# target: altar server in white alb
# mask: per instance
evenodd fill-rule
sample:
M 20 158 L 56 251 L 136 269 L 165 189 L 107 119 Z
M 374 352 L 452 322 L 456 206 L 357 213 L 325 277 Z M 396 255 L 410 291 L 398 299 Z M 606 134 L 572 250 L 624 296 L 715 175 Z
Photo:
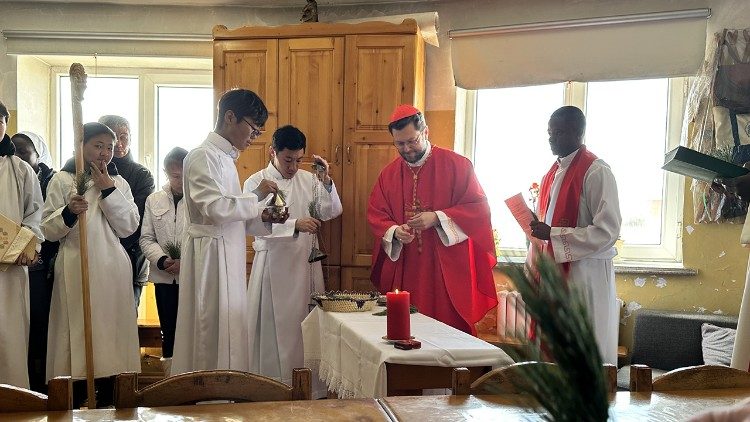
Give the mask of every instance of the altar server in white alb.
M 276 190 L 275 182 L 262 181 L 254 193 L 242 193 L 234 160 L 261 134 L 260 128 L 268 117 L 267 109 L 260 98 L 253 92 L 243 89 L 234 89 L 223 94 L 218 105 L 218 115 L 215 128 L 201 145 L 188 154 L 184 162 L 184 199 L 187 216 L 187 229 L 181 245 L 181 254 L 179 300 L 172 370 L 172 375 L 197 370 L 229 369 L 246 371 L 248 367 L 248 336 L 246 290 L 246 234 L 259 235 L 270 233 L 270 225 L 260 220 L 269 218 L 262 214 L 264 207 L 260 200 Z
M 27 356 L 29 325 L 29 289 L 28 268 L 36 259 L 26 259 L 25 254 L 20 254 L 17 260 L 4 271 L 0 271 L 0 384 L 8 384 L 29 389 L 29 381 L 27 367 Z M 9 116 L 7 108 L 0 102 L 0 183 L 2 195 L 0 202 L 0 214 L 32 232 L 24 231 L 28 238 L 36 235 L 39 245 L 44 240 L 39 227 L 42 215 L 43 202 L 39 182 L 33 169 L 21 159 L 14 155 L 15 150 L 10 138 L 6 133 Z M 6 251 L 3 246 L 1 255 Z
M 552 255 L 567 274 L 568 282 L 581 290 L 585 298 L 602 358 L 605 363 L 616 364 L 619 314 L 616 299 L 615 277 L 612 259 L 617 255 L 614 245 L 620 234 L 621 218 L 616 181 L 610 168 L 606 163 L 587 150 L 583 143 L 586 121 L 582 110 L 572 106 L 564 106 L 555 111 L 549 121 L 548 131 L 551 150 L 558 158 L 541 182 L 537 213 L 540 221 L 531 223 L 532 236 L 546 241 L 546 252 Z
M 139 224 L 139 214 L 128 184 L 117 172 L 116 166 L 111 163 L 116 135 L 105 125 L 93 122 L 84 124 L 83 155 L 87 171 L 91 175 L 83 195 L 76 194 L 75 159 L 70 159 L 50 181 L 43 213 L 42 231 L 48 240 L 61 242 L 54 269 L 55 274 L 49 321 L 47 367 L 47 379 L 59 376 L 71 376 L 75 379 L 84 379 L 86 375 L 79 233 L 78 221 L 80 213 L 86 212 L 93 351 L 95 376 L 100 387 L 99 401 L 103 406 L 111 402 L 111 379 L 107 378 L 123 372 L 140 372 L 139 343 L 134 298 L 132 294 L 132 269 L 128 255 L 119 240 L 135 232 Z
M 256 237 L 253 246 L 255 254 L 248 290 L 249 337 L 250 371 L 291 384 L 292 370 L 304 366 L 301 324 L 309 311 L 308 307 L 311 292 L 324 292 L 323 276 L 320 261 L 309 262 L 313 248 L 318 246 L 316 237 L 322 222 L 335 218 L 342 214 L 342 204 L 329 173 L 329 165 L 324 159 L 312 154 L 312 159 L 319 169 L 315 174 L 299 168 L 305 155 L 306 137 L 300 130 L 292 126 L 283 126 L 274 133 L 270 150 L 271 160 L 266 168 L 252 175 L 244 184 L 244 193 L 253 192 L 265 178 L 274 181 L 283 194 L 289 208 L 289 218 L 284 224 L 273 224 L 271 235 Z

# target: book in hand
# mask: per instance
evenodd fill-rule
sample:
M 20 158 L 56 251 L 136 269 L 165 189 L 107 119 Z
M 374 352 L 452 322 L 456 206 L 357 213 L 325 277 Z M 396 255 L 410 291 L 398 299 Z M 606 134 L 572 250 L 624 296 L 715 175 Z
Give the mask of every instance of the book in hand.
M 733 178 L 748 174 L 750 170 L 726 161 L 699 152 L 682 146 L 676 148 L 665 155 L 665 161 L 662 169 L 675 173 L 711 183 L 717 178 Z

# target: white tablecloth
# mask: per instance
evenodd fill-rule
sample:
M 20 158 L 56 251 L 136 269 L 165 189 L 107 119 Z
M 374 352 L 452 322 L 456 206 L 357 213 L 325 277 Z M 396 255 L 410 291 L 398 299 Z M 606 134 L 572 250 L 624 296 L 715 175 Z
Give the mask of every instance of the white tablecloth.
M 381 338 L 386 332 L 386 317 L 371 315 L 384 309 L 378 308 L 369 312 L 342 313 L 328 312 L 316 307 L 302 323 L 305 365 L 319 374 L 320 379 L 326 382 L 330 391 L 337 391 L 339 398 L 378 398 L 386 395 L 387 383 L 385 363 L 450 367 L 490 366 L 495 367 L 507 365 L 514 362 L 504 351 L 486 342 L 419 313 L 411 315 L 411 334 L 422 343 L 421 349 L 409 350 L 398 350 Z

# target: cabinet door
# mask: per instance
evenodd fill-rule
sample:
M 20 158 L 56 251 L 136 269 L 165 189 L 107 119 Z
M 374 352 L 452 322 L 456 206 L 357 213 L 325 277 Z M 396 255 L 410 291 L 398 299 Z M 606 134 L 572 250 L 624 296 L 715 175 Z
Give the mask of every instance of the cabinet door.
M 330 163 L 332 177 L 341 195 L 342 177 L 341 155 L 343 123 L 343 85 L 344 63 L 344 37 L 328 37 L 322 38 L 285 39 L 279 41 L 279 126 L 290 124 L 297 127 L 305 134 L 307 142 L 304 163 L 301 168 L 311 171 L 312 154 L 320 155 Z M 326 265 L 339 265 L 341 249 L 341 217 L 324 223 L 321 233 L 321 247 L 328 255 Z
M 396 157 L 397 153 L 387 128 L 390 115 L 396 106 L 403 103 L 422 105 L 423 89 L 423 62 L 421 45 L 416 36 L 404 35 L 354 35 L 346 37 L 346 53 L 344 119 L 344 206 L 342 254 L 342 265 L 361 266 L 370 266 L 373 240 L 366 218 L 368 198 L 382 168 Z
M 236 162 L 240 185 L 252 174 L 264 168 L 268 162 L 268 148 L 270 144 L 272 132 L 277 128 L 278 113 L 277 103 L 278 81 L 278 40 L 233 40 L 231 41 L 217 41 L 214 45 L 214 88 L 216 103 L 224 91 L 233 88 L 243 88 L 251 90 L 260 96 L 268 110 L 269 116 L 264 126 L 265 132 L 252 143 L 240 156 Z M 250 264 L 253 258 L 252 243 L 250 236 L 247 243 L 247 259 Z
M 341 290 L 356 292 L 366 292 L 377 291 L 370 280 L 370 267 L 341 267 Z

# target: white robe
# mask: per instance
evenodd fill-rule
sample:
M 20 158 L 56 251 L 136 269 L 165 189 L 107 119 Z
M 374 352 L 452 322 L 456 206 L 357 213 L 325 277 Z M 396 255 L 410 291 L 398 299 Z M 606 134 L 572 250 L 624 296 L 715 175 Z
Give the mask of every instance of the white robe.
M 584 184 L 580 199 L 577 227 L 552 227 L 550 236 L 555 256 L 555 261 L 559 263 L 570 262 L 569 281 L 583 292 L 593 323 L 597 343 L 604 363 L 617 364 L 617 356 L 619 313 L 616 300 L 616 290 L 614 268 L 612 260 L 617 254 L 614 245 L 620 234 L 621 219 L 616 181 L 609 166 L 600 159 L 596 159 L 591 165 L 584 176 Z M 570 164 L 577 153 L 577 151 L 561 159 L 550 192 L 550 202 L 544 223 L 551 224 L 560 187 Z
M 736 337 L 733 349 L 731 364 L 732 368 L 739 369 L 747 371 L 750 370 L 750 260 L 747 268 L 746 279 L 743 294 L 740 306 Z M 742 231 L 740 242 L 746 247 L 750 247 L 750 218 L 746 218 Z
M 28 267 L 12 265 L 4 272 L 0 272 L 0 384 L 8 384 L 25 388 L 29 387 L 27 364 L 27 357 L 29 326 L 29 308 Z M 15 156 L 0 157 L 0 192 L 4 192 L 0 201 L 0 213 L 15 222 L 34 231 L 41 245 L 43 237 L 39 228 L 42 214 L 43 201 L 39 183 L 36 175 L 30 166 Z
M 187 229 L 182 241 L 179 299 L 173 360 L 171 371 L 172 375 L 198 370 L 228 369 L 246 371 L 248 367 L 246 293 L 246 229 L 249 234 L 266 234 L 270 232 L 270 225 L 263 224 L 259 217 L 262 210 L 254 193 L 246 194 L 241 193 L 235 162 L 240 153 L 227 140 L 212 131 L 203 143 L 189 153 L 184 162 L 184 201 L 187 212 Z
M 139 222 L 139 213 L 128 184 L 120 175 L 113 176 L 116 189 L 102 200 L 100 190 L 91 185 L 84 196 L 89 205 L 86 213 L 94 372 L 96 379 L 131 371 L 140 372 L 139 340 L 134 298 L 132 294 L 132 269 L 129 258 L 119 240 L 136 232 Z M 54 281 L 49 321 L 47 367 L 47 380 L 60 375 L 81 379 L 86 377 L 86 371 L 80 257 L 80 243 L 78 220 L 71 228 L 65 224 L 62 213 L 74 189 L 74 173 L 60 171 L 54 175 L 49 184 L 43 215 L 42 230 L 48 241 L 61 241 L 54 269 Z
M 255 254 L 247 295 L 249 324 L 249 353 L 250 371 L 291 384 L 293 368 L 304 367 L 301 323 L 308 314 L 311 292 L 324 292 L 323 274 L 320 261 L 310 264 L 308 260 L 315 237 L 309 233 L 295 232 L 295 224 L 298 218 L 309 217 L 309 205 L 314 199 L 313 185 L 318 178 L 308 171 L 299 170 L 292 179 L 285 179 L 270 162 L 268 167 L 252 175 L 244 184 L 244 193 L 252 192 L 263 179 L 273 180 L 285 195 L 291 217 L 283 224 L 273 224 L 271 235 L 256 237 L 253 246 Z M 334 185 L 329 193 L 322 184 L 318 183 L 321 220 L 330 220 L 342 214 L 342 205 Z

